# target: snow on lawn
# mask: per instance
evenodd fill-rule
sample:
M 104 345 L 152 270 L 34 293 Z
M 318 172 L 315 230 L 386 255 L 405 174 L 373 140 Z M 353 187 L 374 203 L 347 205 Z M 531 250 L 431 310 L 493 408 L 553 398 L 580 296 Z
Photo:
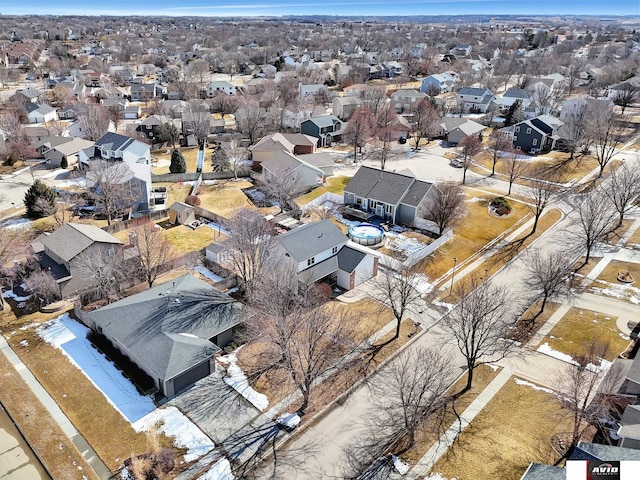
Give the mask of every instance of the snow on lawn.
M 423 295 L 432 291 L 435 286 L 429 282 L 429 278 L 425 275 L 421 274 L 416 274 L 411 277 L 410 281 L 412 286 L 422 295 Z
M 105 396 L 110 403 L 129 421 L 133 423 L 153 411 L 156 407 L 151 397 L 140 395 L 133 384 L 102 354 L 97 351 L 90 343 L 86 337 L 90 330 L 74 320 L 70 318 L 67 313 L 60 317 L 47 322 L 36 330 L 39 336 L 46 342 L 62 351 L 76 367 L 80 369 L 89 379 Z
M 608 285 L 604 288 L 596 287 L 591 287 L 592 292 L 599 295 L 603 295 L 615 298 L 626 300 L 636 305 L 640 304 L 640 288 L 635 287 L 628 285 L 617 285 L 601 281 L 597 282 Z
M 186 462 L 190 462 L 199 458 L 212 450 L 215 446 L 211 439 L 207 436 L 183 414 L 176 407 L 170 406 L 163 408 L 159 408 L 132 424 L 133 428 L 137 431 L 148 431 L 156 425 L 160 424 L 158 432 L 174 438 L 173 443 L 176 447 L 188 448 L 183 458 Z
M 392 455 L 392 460 L 395 468 L 397 472 L 401 475 L 405 475 L 409 471 L 410 467 L 407 463 L 403 462 L 400 458 L 394 455 Z
M 232 473 L 230 462 L 226 458 L 222 458 L 217 462 L 204 474 L 196 480 L 233 480 L 236 478 Z
M 386 243 L 387 248 L 400 252 L 406 256 L 409 256 L 425 248 L 427 245 L 414 238 L 408 237 L 401 234 L 395 235 L 391 232 L 387 232 L 388 239 Z
M 203 266 L 198 266 L 195 268 L 195 272 L 196 271 L 205 277 L 217 283 L 223 280 L 223 278 L 215 274 L 205 267 Z
M 20 217 L 15 218 L 10 218 L 0 223 L 0 228 L 11 229 L 18 229 L 30 227 L 32 223 L 31 219 Z
M 516 384 L 526 386 L 534 389 L 535 390 L 542 391 L 556 396 L 556 392 L 548 388 L 543 387 L 539 386 L 527 381 L 519 379 L 520 378 L 514 378 L 514 380 Z
M 248 380 L 246 376 L 237 364 L 237 352 L 243 347 L 240 347 L 233 352 L 227 355 L 219 357 L 217 360 L 227 367 L 227 373 L 223 380 L 261 411 L 265 411 L 269 404 L 267 396 L 256 391 L 249 385 Z
M 277 423 L 291 429 L 295 428 L 300 423 L 301 419 L 299 415 L 294 413 L 285 413 L 281 415 L 276 419 Z
M 448 310 L 448 311 L 452 310 L 455 306 L 456 305 L 436 300 L 431 303 L 435 306 L 442 307 Z
M 173 407 L 157 409 L 151 397 L 140 395 L 133 384 L 102 354 L 97 351 L 86 338 L 89 329 L 72 319 L 66 314 L 45 323 L 36 329 L 37 334 L 47 343 L 60 350 L 96 387 L 115 408 L 139 431 L 159 422 L 163 423 L 160 431 L 175 439 L 175 445 L 187 448 L 186 461 L 190 461 L 211 450 L 214 446 L 212 441 L 207 437 L 185 416 Z
M 20 296 L 16 294 L 12 291 L 14 290 L 8 290 L 10 291 L 2 292 L 2 297 L 5 298 L 10 298 L 17 302 L 23 302 L 29 299 L 33 295 L 24 296 Z
M 537 351 L 557 359 L 574 365 L 578 365 L 578 363 L 569 355 L 558 351 L 549 346 L 547 342 L 546 342 L 539 347 L 538 347 Z M 586 368 L 593 372 L 604 371 L 608 370 L 612 363 L 604 359 L 600 358 L 600 365 L 594 365 L 591 363 L 588 364 Z

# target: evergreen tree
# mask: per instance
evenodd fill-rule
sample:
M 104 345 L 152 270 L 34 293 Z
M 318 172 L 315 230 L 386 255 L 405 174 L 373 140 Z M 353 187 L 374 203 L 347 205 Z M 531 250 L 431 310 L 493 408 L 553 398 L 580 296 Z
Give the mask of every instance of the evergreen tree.
M 184 157 L 180 151 L 176 149 L 174 149 L 171 156 L 170 171 L 172 173 L 186 173 L 187 169 L 186 161 L 185 161 Z
M 50 187 L 39 180 L 36 180 L 34 184 L 26 191 L 24 198 L 24 203 L 27 211 L 27 215 L 32 218 L 41 218 L 52 214 L 55 210 L 57 198 L 55 191 Z
M 60 167 L 64 169 L 68 168 L 68 161 L 66 156 L 63 156 L 61 162 Z
M 510 126 L 520 122 L 524 120 L 524 114 L 522 104 L 522 100 L 518 99 L 509 107 L 509 110 L 505 116 L 505 120 L 504 125 L 506 126 Z

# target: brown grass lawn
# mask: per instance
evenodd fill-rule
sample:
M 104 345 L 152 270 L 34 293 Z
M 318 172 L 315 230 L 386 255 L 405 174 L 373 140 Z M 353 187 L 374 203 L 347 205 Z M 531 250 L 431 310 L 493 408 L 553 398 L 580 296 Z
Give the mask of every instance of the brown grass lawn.
M 167 197 L 166 208 L 170 207 L 175 201 L 184 202 L 189 193 L 191 189 L 191 185 L 180 183 L 165 183 L 161 182 L 159 183 L 154 183 L 153 186 L 156 187 L 160 187 L 162 186 L 167 187 Z
M 617 280 L 617 274 L 622 270 L 630 272 L 637 281 L 632 285 L 636 285 L 640 279 L 640 264 L 615 260 L 611 260 L 597 278 L 597 280 L 605 281 L 617 285 L 627 285 Z
M 501 368 L 495 370 L 487 365 L 482 365 L 477 367 L 474 373 L 474 380 L 472 388 L 463 395 L 456 401 L 455 408 L 458 413 L 462 413 L 477 397 L 484 389 L 498 374 Z M 406 454 L 402 455 L 402 459 L 412 465 L 415 465 L 436 441 L 440 432 L 437 431 L 437 426 L 432 423 L 426 422 L 417 433 L 415 445 Z M 466 385 L 467 377 L 465 373 L 449 389 L 448 394 L 453 394 L 461 390 Z M 444 428 L 448 428 L 451 424 L 455 422 L 457 417 L 450 407 L 445 415 Z
M 23 330 L 17 327 L 41 323 L 50 318 L 54 318 L 61 313 L 48 315 L 36 314 L 24 316 L 17 320 L 11 311 L 2 314 L 2 332 L 10 335 L 9 343 L 38 380 L 91 445 L 106 465 L 111 469 L 116 469 L 124 459 L 129 457 L 132 452 L 144 452 L 146 448 L 146 434 L 135 432 L 129 423 L 108 402 L 80 370 L 73 366 L 60 351 L 42 341 L 36 333 L 32 325 Z M 24 340 L 28 341 L 28 348 L 19 344 Z
M 295 200 L 298 205 L 304 205 L 327 192 L 338 194 L 342 194 L 345 187 L 351 179 L 351 177 L 343 176 L 336 176 L 334 177 L 329 177 L 326 182 L 326 185 L 316 188 L 310 192 L 297 198 Z
M 201 185 L 198 195 L 201 201 L 201 207 L 227 218 L 233 217 L 239 210 L 247 208 L 251 209 L 255 209 L 253 204 L 241 189 L 233 186 L 233 182 L 229 182 L 223 185 Z
M 226 236 L 218 233 L 217 231 L 207 226 L 200 226 L 195 229 L 182 225 L 177 225 L 163 231 L 164 235 L 169 241 L 178 255 L 201 250 L 213 242 L 223 240 Z
M 625 247 L 635 249 L 640 249 L 640 229 L 637 229 L 631 236 L 628 240 Z
M 584 277 L 588 276 L 593 269 L 602 259 L 602 257 L 591 257 L 588 263 L 582 267 L 575 274 Z M 581 257 L 572 267 L 574 270 L 584 263 L 585 257 Z
M 606 360 L 613 360 L 629 345 L 629 339 L 623 339 L 620 335 L 620 331 L 616 325 L 616 317 L 592 311 L 572 307 L 560 321 L 542 341 L 541 344 L 548 343 L 551 348 L 569 355 L 574 358 L 583 353 L 590 343 L 596 338 L 605 343 L 609 342 L 610 350 L 606 356 Z
M 168 148 L 169 153 L 152 154 L 152 174 L 166 174 L 170 173 L 168 162 L 165 166 L 158 166 L 154 160 L 170 162 L 171 158 L 171 153 L 172 147 Z M 188 148 L 179 148 L 185 159 L 187 166 L 187 173 L 195 173 L 197 168 L 197 157 L 198 147 L 190 147 Z M 213 149 L 207 148 L 205 150 L 203 166 L 203 172 L 213 172 L 212 159 Z
M 0 400 L 5 408 L 20 427 L 21 431 L 30 445 L 34 449 L 54 478 L 75 479 L 81 480 L 85 478 L 97 480 L 97 476 L 68 437 L 64 433 L 33 392 L 17 373 L 4 355 L 0 355 Z
M 552 302 L 547 302 L 544 310 L 534 321 L 533 318 L 540 310 L 541 301 L 537 300 L 524 312 L 518 320 L 514 328 L 510 333 L 509 338 L 520 342 L 525 346 L 529 341 L 557 310 L 560 306 L 560 304 Z
M 560 408 L 559 403 L 552 394 L 537 390 L 527 385 L 519 385 L 511 378 L 462 433 L 458 440 L 436 464 L 431 471 L 440 473 L 448 478 L 471 479 L 519 479 L 531 461 L 552 464 L 557 459 L 549 441 L 553 434 L 569 430 L 569 425 Z
M 464 217 L 454 229 L 453 239 L 438 249 L 432 254 L 419 263 L 420 267 L 430 279 L 438 279 L 453 267 L 453 258 L 456 257 L 458 265 L 473 255 L 488 243 L 513 226 L 519 220 L 529 213 L 528 208 L 520 202 L 512 201 L 512 211 L 510 215 L 504 218 L 498 218 L 488 213 L 488 205 L 495 196 L 472 190 L 466 190 L 467 201 L 465 204 L 467 211 Z

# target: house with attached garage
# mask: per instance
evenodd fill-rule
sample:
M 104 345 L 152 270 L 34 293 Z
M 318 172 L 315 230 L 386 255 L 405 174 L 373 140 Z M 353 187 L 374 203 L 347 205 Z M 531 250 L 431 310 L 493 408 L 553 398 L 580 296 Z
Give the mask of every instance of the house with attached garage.
M 412 172 L 390 172 L 365 166 L 361 166 L 344 189 L 344 203 L 347 207 L 345 213 L 358 217 L 358 211 L 373 215 L 400 225 L 414 226 L 417 218 L 424 218 L 437 194 L 437 188 L 434 184 L 416 179 Z
M 512 140 L 513 146 L 515 149 L 534 154 L 555 149 L 556 144 L 561 138 L 561 127 L 565 124 L 560 120 L 550 115 L 546 114 L 524 121 L 499 130 L 508 134 Z
M 412 107 L 419 103 L 423 99 L 427 97 L 425 93 L 411 89 L 400 89 L 393 93 L 390 98 L 391 99 L 391 103 L 397 113 L 402 113 L 410 111 Z
M 29 123 L 44 123 L 58 120 L 56 109 L 48 105 L 44 104 L 38 104 L 27 102 L 29 103 L 25 103 L 24 107 L 27 112 L 27 116 Z
M 269 183 L 277 179 L 288 178 L 295 183 L 295 192 L 300 193 L 323 184 L 326 176 L 323 170 L 285 151 L 280 151 L 261 163 L 264 183 Z
M 488 89 L 484 88 L 462 87 L 457 93 L 457 103 L 458 107 L 461 111 L 477 113 L 486 113 L 494 97 L 493 93 Z
M 237 87 L 230 83 L 225 81 L 210 81 L 206 86 L 206 94 L 207 98 L 211 98 L 215 97 L 218 93 L 223 93 L 227 95 L 233 95 L 236 93 Z
M 91 147 L 95 143 L 81 138 L 61 137 L 67 139 L 67 141 L 52 146 L 44 151 L 43 155 L 50 169 L 51 168 L 60 168 L 63 158 L 66 158 L 68 167 L 69 166 L 77 165 L 79 152 L 84 149 Z
M 302 122 L 300 128 L 300 133 L 317 138 L 317 147 L 328 147 L 335 141 L 339 140 L 344 130 L 345 125 L 339 118 L 334 115 L 324 115 L 326 116 L 313 117 Z
M 317 144 L 317 138 L 307 135 L 295 133 L 275 133 L 264 137 L 255 144 L 249 148 L 254 166 L 257 167 L 264 161 L 273 156 L 277 153 L 283 151 L 296 155 L 301 154 L 312 154 L 316 152 Z
M 475 136 L 482 137 L 482 134 L 487 130 L 485 126 L 467 118 L 459 117 L 444 117 L 440 125 L 441 129 L 442 135 L 447 141 L 453 144 L 457 144 L 466 136 Z
M 87 256 L 94 258 L 108 257 L 123 254 L 123 242 L 101 229 L 93 225 L 85 224 L 66 223 L 53 232 L 40 235 L 31 243 L 30 248 L 34 253 L 41 269 L 50 272 L 55 280 L 62 298 L 68 298 L 92 286 L 92 281 L 96 279 L 89 277 L 86 268 L 82 268 L 82 257 Z
M 308 284 L 319 282 L 349 290 L 377 275 L 379 256 L 374 252 L 353 242 L 330 220 L 326 219 L 318 222 L 309 223 L 296 228 L 276 237 L 277 241 L 284 251 L 285 255 L 295 262 L 300 279 Z
M 421 92 L 422 92 L 431 96 L 451 92 L 455 86 L 456 78 L 449 73 L 443 72 L 445 73 L 433 74 L 421 80 Z
M 232 298 L 203 281 L 188 274 L 82 315 L 84 322 L 95 332 L 105 337 L 123 354 L 148 375 L 161 395 L 171 397 L 213 372 L 215 368 L 215 358 L 233 338 L 233 329 L 241 322 L 241 305 Z

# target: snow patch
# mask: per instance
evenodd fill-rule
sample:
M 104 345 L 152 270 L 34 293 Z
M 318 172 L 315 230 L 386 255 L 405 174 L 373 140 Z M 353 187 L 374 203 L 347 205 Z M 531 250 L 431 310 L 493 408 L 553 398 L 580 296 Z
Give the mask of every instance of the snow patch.
M 388 231 L 387 236 L 386 247 L 392 250 L 394 250 L 408 257 L 415 254 L 426 247 L 427 245 L 414 238 L 408 237 L 401 234 L 395 235 Z
M 498 370 L 500 367 L 497 365 L 489 363 L 485 364 L 494 371 L 494 372 Z
M 216 283 L 221 281 L 225 279 L 215 274 L 205 267 L 203 266 L 198 266 L 194 269 L 200 274 Z
M 556 396 L 556 392 L 548 388 L 542 387 L 539 386 L 527 381 L 519 379 L 520 378 L 514 378 L 514 380 L 516 384 L 526 386 L 534 389 L 535 390 L 542 391 Z
M 0 228 L 11 229 L 20 229 L 30 227 L 32 223 L 31 219 L 19 217 L 17 218 L 10 218 L 0 223 Z
M 233 352 L 227 355 L 218 358 L 219 362 L 226 366 L 227 373 L 223 380 L 257 408 L 261 411 L 265 410 L 269 404 L 267 396 L 256 391 L 249 385 L 247 377 L 237 364 L 237 352 L 243 347 L 240 347 Z
M 132 424 L 133 428 L 138 432 L 144 431 L 148 431 L 156 425 L 161 424 L 157 431 L 173 438 L 174 445 L 178 447 L 187 448 L 184 458 L 185 462 L 190 462 L 199 458 L 212 450 L 215 446 L 211 439 L 207 436 L 183 414 L 176 407 L 171 406 L 157 409 Z
M 449 479 L 441 474 L 439 473 L 432 473 L 428 476 L 424 478 L 426 479 L 423 480 L 456 480 L 458 479 L 454 478 Z
M 32 296 L 33 295 L 24 296 L 20 296 L 14 293 L 13 290 L 8 290 L 10 291 L 2 292 L 2 297 L 5 298 L 10 298 L 16 301 L 17 302 L 24 302 L 31 298 Z
M 414 274 L 410 279 L 411 285 L 422 295 L 423 295 L 432 291 L 435 286 L 429 282 L 429 278 L 425 275 L 421 274 Z
M 232 473 L 230 462 L 226 458 L 222 458 L 211 467 L 207 472 L 200 476 L 197 480 L 233 480 L 236 478 Z
M 295 413 L 285 413 L 281 415 L 276 419 L 277 423 L 291 429 L 296 428 L 299 424 L 301 420 L 300 416 Z
M 450 311 L 456 306 L 454 305 L 449 303 L 443 302 L 439 300 L 436 300 L 431 303 L 435 306 L 446 308 L 449 312 Z
M 578 363 L 569 355 L 558 351 L 549 346 L 547 342 L 546 342 L 538 348 L 537 351 L 562 361 L 569 363 L 573 365 L 578 365 Z M 586 368 L 590 371 L 595 372 L 604 371 L 608 370 L 612 363 L 604 359 L 600 358 L 600 365 L 596 365 L 589 363 Z
M 24 347 L 28 347 L 29 345 L 28 341 L 26 340 L 22 340 L 21 342 L 20 340 L 20 345 Z
M 394 466 L 396 470 L 400 475 L 404 475 L 407 474 L 410 468 L 410 465 L 404 462 L 398 457 L 394 455 L 392 455 L 392 459 Z

